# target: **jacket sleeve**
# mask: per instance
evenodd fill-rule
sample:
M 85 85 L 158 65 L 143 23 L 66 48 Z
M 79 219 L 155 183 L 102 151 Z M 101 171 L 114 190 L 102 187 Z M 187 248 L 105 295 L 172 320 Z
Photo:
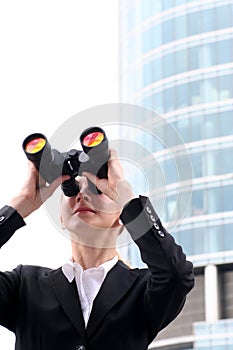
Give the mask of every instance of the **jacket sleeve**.
M 0 324 L 5 327 L 12 331 L 16 330 L 15 329 L 15 318 L 17 299 L 17 292 L 19 287 L 20 281 L 20 277 L 21 265 L 12 271 L 8 272 L 0 272 Z M 25 225 L 25 223 L 21 216 L 18 214 L 16 210 L 9 206 L 5 206 L 0 209 L 0 248 L 9 240 L 16 230 Z
M 158 332 L 169 324 L 180 312 L 184 305 L 187 293 L 194 287 L 194 281 L 193 264 L 185 259 L 186 257 L 180 245 L 176 244 L 175 240 L 166 230 L 163 226 L 150 201 L 147 197 L 141 196 L 132 200 L 125 206 L 121 215 L 121 219 L 135 242 L 139 248 L 143 262 L 147 264 L 150 273 L 144 296 L 144 305 L 150 338 L 151 342 Z
M 0 248 L 9 240 L 16 230 L 20 228 L 25 225 L 23 218 L 19 215 L 17 211 L 11 207 L 7 205 L 0 209 Z

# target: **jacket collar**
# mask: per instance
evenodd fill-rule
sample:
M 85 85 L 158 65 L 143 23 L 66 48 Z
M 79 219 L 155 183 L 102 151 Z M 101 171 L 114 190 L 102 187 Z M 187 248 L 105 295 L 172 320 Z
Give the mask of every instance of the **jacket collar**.
M 123 262 L 119 261 L 108 273 L 94 301 L 92 311 L 85 331 L 84 321 L 76 285 L 75 282 L 69 283 L 63 273 L 61 268 L 52 271 L 49 275 L 50 282 L 60 304 L 67 315 L 82 337 L 85 339 L 87 335 L 90 338 L 98 328 L 99 325 L 105 316 L 120 299 L 124 296 L 134 283 L 138 275 L 135 271 L 130 270 Z

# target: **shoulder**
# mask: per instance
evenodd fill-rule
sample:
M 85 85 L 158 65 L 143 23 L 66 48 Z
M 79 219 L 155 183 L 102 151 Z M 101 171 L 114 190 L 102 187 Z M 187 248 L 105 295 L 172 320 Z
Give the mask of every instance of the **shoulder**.
M 121 260 L 119 260 L 117 264 L 117 265 L 121 270 L 121 272 L 125 273 L 125 275 L 133 276 L 137 278 L 140 281 L 144 280 L 146 281 L 151 277 L 151 273 L 147 267 L 145 268 L 140 268 L 134 267 L 136 268 L 131 267 L 127 264 Z
M 49 276 L 52 272 L 57 270 L 57 269 L 55 270 L 51 268 L 43 266 L 35 265 L 18 265 L 14 270 L 20 277 L 24 279 L 33 278 L 45 278 Z

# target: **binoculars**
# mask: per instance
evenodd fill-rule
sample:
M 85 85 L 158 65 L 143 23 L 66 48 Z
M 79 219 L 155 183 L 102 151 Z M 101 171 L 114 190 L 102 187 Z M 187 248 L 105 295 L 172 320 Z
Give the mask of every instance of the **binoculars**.
M 108 167 L 107 165 L 110 155 L 108 145 L 108 140 L 104 131 L 104 130 L 98 127 L 90 127 L 82 132 L 80 138 L 80 142 L 83 149 L 82 151 L 74 149 L 62 153 L 55 149 L 52 149 L 46 137 L 40 133 L 34 133 L 25 138 L 22 146 L 27 158 L 31 161 L 44 179 L 49 183 L 50 183 L 60 175 L 70 175 L 70 179 L 64 181 L 61 185 L 62 190 L 65 195 L 69 197 L 76 196 L 79 191 L 78 182 L 74 179 L 79 175 L 80 175 L 85 171 L 95 174 L 98 178 L 107 178 Z M 88 180 L 91 191 L 96 194 L 102 193 L 95 187 L 95 185 Z

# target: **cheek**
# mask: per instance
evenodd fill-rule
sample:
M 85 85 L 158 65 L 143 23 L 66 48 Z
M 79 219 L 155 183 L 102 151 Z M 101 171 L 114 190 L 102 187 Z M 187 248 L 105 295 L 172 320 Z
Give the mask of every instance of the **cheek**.
M 93 199 L 92 203 L 94 207 L 97 211 L 101 212 L 104 214 L 112 214 L 117 213 L 119 212 L 119 208 L 115 202 L 111 200 L 106 196 L 102 194 L 100 195 L 99 195 L 94 198 Z
M 70 218 L 71 212 L 72 214 L 73 203 L 72 198 L 66 198 L 62 200 L 61 207 L 61 217 L 63 221 L 66 220 L 69 216 Z

